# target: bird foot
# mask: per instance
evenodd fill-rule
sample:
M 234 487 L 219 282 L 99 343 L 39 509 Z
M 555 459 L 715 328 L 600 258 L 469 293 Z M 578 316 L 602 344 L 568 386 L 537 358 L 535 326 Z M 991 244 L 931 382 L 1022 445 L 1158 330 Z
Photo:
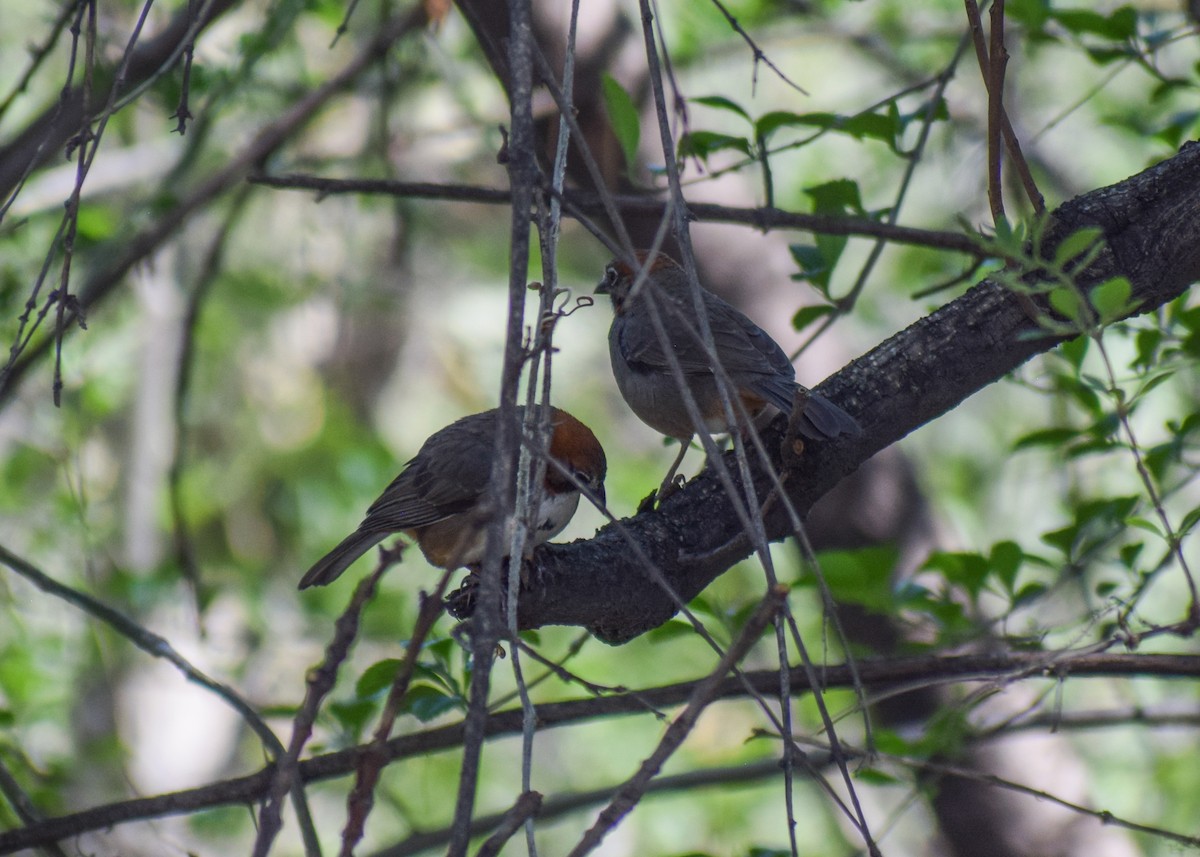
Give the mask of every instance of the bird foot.
M 668 498 L 683 488 L 686 483 L 686 479 L 682 474 L 670 475 L 655 491 L 649 494 L 638 504 L 637 513 L 647 512 L 659 507 Z

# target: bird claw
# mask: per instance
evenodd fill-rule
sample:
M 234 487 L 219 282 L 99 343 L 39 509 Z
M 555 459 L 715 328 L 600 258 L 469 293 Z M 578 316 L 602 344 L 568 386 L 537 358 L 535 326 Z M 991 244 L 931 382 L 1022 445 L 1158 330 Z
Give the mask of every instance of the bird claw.
M 686 483 L 686 478 L 681 474 L 675 474 L 666 480 L 655 490 L 641 500 L 637 507 L 637 513 L 647 512 L 660 507 L 663 502 L 671 496 L 682 489 Z

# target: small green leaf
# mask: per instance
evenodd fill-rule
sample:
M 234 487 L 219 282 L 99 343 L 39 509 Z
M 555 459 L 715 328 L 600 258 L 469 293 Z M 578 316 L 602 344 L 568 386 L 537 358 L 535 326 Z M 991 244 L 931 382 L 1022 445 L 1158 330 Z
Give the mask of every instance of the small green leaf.
M 836 261 L 830 262 L 819 247 L 811 245 L 804 245 L 797 244 L 788 246 L 794 259 L 800 267 L 800 273 L 792 276 L 793 280 L 806 280 L 811 282 L 819 288 L 823 293 L 827 293 L 829 277 Z
M 1163 332 L 1155 328 L 1138 330 L 1135 338 L 1136 356 L 1133 361 L 1133 367 L 1145 369 L 1157 364 L 1159 360 L 1159 349 L 1163 340 Z
M 890 774 L 875 768 L 860 768 L 855 771 L 854 778 L 864 784 L 880 786 L 898 785 L 902 783 L 900 779 Z
M 990 564 L 987 558 L 978 553 L 970 552 L 957 552 L 943 551 L 932 554 L 926 561 L 923 568 L 942 572 L 948 582 L 959 585 L 975 596 L 979 593 L 990 570 Z
M 413 715 L 422 722 L 426 722 L 446 712 L 462 707 L 462 701 L 438 688 L 423 683 L 410 686 L 400 709 Z
M 637 154 L 640 137 L 640 122 L 637 108 L 626 90 L 610 75 L 605 74 L 602 79 L 602 91 L 606 110 L 611 126 L 624 154 L 627 168 L 631 168 L 638 163 Z
M 1135 516 L 1127 519 L 1126 522 L 1129 526 L 1137 528 L 1161 537 L 1164 535 L 1157 524 L 1143 517 Z
M 1049 295 L 1049 301 L 1051 305 L 1059 314 L 1073 322 L 1083 324 L 1083 303 L 1078 293 L 1072 288 L 1061 286 L 1053 289 Z
M 375 702 L 366 699 L 346 702 L 333 702 L 327 708 L 343 729 L 355 735 L 360 733 L 374 712 L 377 707 Z
M 1080 434 L 1079 430 L 1068 428 L 1049 428 L 1035 431 L 1022 436 L 1015 441 L 1012 446 L 1013 452 L 1032 448 L 1045 447 L 1062 447 L 1079 438 Z
M 390 687 L 393 682 L 402 662 L 397 659 L 384 659 L 373 664 L 365 670 L 356 683 L 355 688 L 355 695 L 361 699 L 367 699 Z
M 749 157 L 752 153 L 752 147 L 747 139 L 719 133 L 706 131 L 694 131 L 681 136 L 678 147 L 678 155 L 680 159 L 694 157 L 707 161 L 708 157 L 716 152 L 724 150 L 735 150 Z
M 821 304 L 803 307 L 794 314 L 792 323 L 795 330 L 800 331 L 821 319 L 836 313 L 836 308 L 826 304 Z
M 1090 34 L 1117 41 L 1122 41 L 1137 35 L 1137 12 L 1129 6 L 1122 6 L 1107 16 L 1087 9 L 1066 9 L 1054 10 L 1051 14 L 1054 20 L 1075 35 Z
M 835 114 L 824 113 L 797 114 L 784 111 L 774 111 L 763 115 L 754 123 L 754 130 L 756 138 L 766 140 L 776 131 L 784 127 L 799 126 L 814 127 L 825 129 L 832 127 L 837 118 Z
M 1158 386 L 1171 379 L 1176 373 L 1176 368 L 1172 367 L 1168 367 L 1157 372 L 1142 384 L 1130 399 L 1131 403 L 1143 397 Z
M 752 121 L 750 115 L 739 105 L 728 98 L 718 95 L 711 95 L 687 99 L 691 103 L 698 104 L 735 113 L 748 121 Z
M 888 612 L 894 606 L 894 597 L 890 580 L 890 573 L 895 564 L 898 554 L 896 548 L 883 546 L 848 550 L 821 551 L 817 557 L 826 582 L 836 599 L 857 604 L 882 612 Z
M 650 642 L 659 643 L 687 636 L 694 636 L 696 632 L 691 623 L 677 618 L 673 619 L 647 633 L 646 637 Z
M 805 188 L 805 194 L 812 200 L 814 213 L 825 214 L 864 213 L 859 186 L 855 180 L 844 178 Z
M 1122 563 L 1128 570 L 1133 571 L 1135 568 L 1137 560 L 1144 548 L 1144 542 L 1137 542 L 1122 546 L 1119 552 L 1119 555 Z
M 1005 13 L 1008 18 L 1021 23 L 1031 29 L 1040 30 L 1050 18 L 1050 5 L 1049 0 L 1008 0 L 1005 7 Z
M 1007 589 L 1011 590 L 1018 572 L 1024 561 L 1024 552 L 1016 542 L 1009 540 L 996 543 L 992 548 L 989 555 L 989 564 L 994 572 Z
M 1116 276 L 1092 288 L 1090 295 L 1090 300 L 1100 317 L 1102 322 L 1106 323 L 1116 320 L 1129 312 L 1132 307 L 1130 303 L 1132 288 L 1128 279 L 1122 276 Z
M 1097 227 L 1085 227 L 1069 235 L 1055 248 L 1054 261 L 1057 266 L 1062 267 L 1087 251 L 1104 236 L 1103 230 Z
M 1076 372 L 1078 372 L 1086 356 L 1091 341 L 1089 337 L 1084 336 L 1080 336 L 1063 343 L 1059 347 L 1059 353 L 1072 365 Z
M 1045 594 L 1047 590 L 1047 586 L 1039 582 L 1031 582 L 1021 587 L 1015 594 L 1013 598 L 1013 608 L 1033 601 Z
M 1200 520 L 1200 505 L 1187 513 L 1182 520 L 1177 528 L 1176 536 L 1181 538 L 1189 533 L 1196 525 Z

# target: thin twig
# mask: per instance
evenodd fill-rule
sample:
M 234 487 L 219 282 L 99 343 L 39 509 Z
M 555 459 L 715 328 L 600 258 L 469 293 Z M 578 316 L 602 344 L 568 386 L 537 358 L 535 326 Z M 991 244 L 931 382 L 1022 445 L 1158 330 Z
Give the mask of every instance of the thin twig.
M 66 602 L 108 626 L 146 653 L 169 662 L 189 680 L 211 691 L 235 710 L 270 750 L 282 752 L 282 744 L 253 708 L 230 687 L 208 676 L 190 663 L 172 647 L 169 641 L 143 627 L 111 607 L 88 595 L 55 580 L 26 560 L 0 545 L 0 561 L 41 590 Z
M 753 52 L 754 62 L 754 81 L 757 82 L 757 67 L 760 62 L 764 64 L 769 68 L 784 82 L 790 87 L 803 95 L 810 95 L 805 89 L 791 80 L 782 70 L 777 67 L 744 29 L 737 20 L 720 0 L 711 0 L 726 19 L 732 29 L 741 36 Z
M 342 833 L 340 857 L 349 857 L 364 834 L 366 822 L 373 805 L 375 789 L 381 772 L 387 761 L 386 745 L 403 701 L 407 695 L 415 668 L 423 645 L 443 610 L 442 598 L 455 568 L 442 573 L 431 595 L 422 593 L 418 615 L 406 647 L 405 655 L 397 671 L 371 741 L 364 750 L 357 766 L 355 784 L 347 798 L 347 820 Z
M 375 570 L 358 584 L 346 609 L 337 620 L 333 637 L 327 647 L 321 664 L 309 672 L 305 697 L 293 720 L 292 734 L 286 752 L 274 763 L 258 819 L 258 830 L 252 853 L 253 857 L 266 857 L 282 825 L 281 813 L 283 796 L 290 791 L 298 779 L 299 757 L 312 731 L 321 702 L 334 686 L 340 666 L 344 662 L 357 635 L 362 610 L 373 595 L 380 577 L 400 557 L 397 551 L 383 551 Z
M 693 728 L 701 713 L 716 697 L 721 680 L 745 655 L 758 640 L 769 622 L 778 615 L 786 599 L 787 591 L 785 587 L 776 587 L 767 593 L 718 664 L 708 676 L 696 684 L 685 708 L 673 721 L 655 749 L 641 764 L 637 773 L 623 784 L 592 826 L 570 852 L 569 857 L 582 857 L 595 849 L 601 841 L 639 801 L 668 758 L 675 752 Z
M 864 218 L 804 213 L 767 207 L 749 208 L 698 202 L 688 202 L 688 218 L 698 222 L 733 223 L 749 226 L 759 231 L 778 229 L 799 229 L 819 234 L 873 237 L 896 243 L 962 253 L 975 257 L 986 256 L 990 251 L 982 241 L 969 234 L 901 226 Z M 323 195 L 350 194 L 372 194 L 501 205 L 512 201 L 508 190 L 467 185 L 370 179 L 339 179 L 301 174 L 257 175 L 249 177 L 250 182 L 278 188 L 315 191 Z M 605 213 L 621 222 L 619 212 L 662 215 L 665 211 L 665 201 L 643 196 L 600 194 L 568 189 L 562 197 L 567 212 Z
M 26 825 L 34 824 L 42 821 L 43 817 L 34 804 L 32 800 L 9 770 L 0 755 L 0 792 L 5 798 L 22 823 Z M 66 857 L 66 853 L 55 840 L 41 844 L 41 847 L 49 857 Z
M 540 811 L 544 797 L 536 791 L 525 791 L 518 798 L 514 804 L 501 818 L 495 826 L 495 832 L 484 842 L 476 853 L 476 857 L 496 857 L 507 842 L 521 826 L 527 826 Z
M 990 42 L 988 60 L 988 135 L 988 197 L 994 223 L 998 225 L 1006 218 L 1003 197 L 1002 172 L 1003 138 L 1002 119 L 1004 115 L 1004 84 L 1008 55 L 1004 42 L 1004 0 L 992 0 L 990 12 Z
M 536 149 L 532 108 L 533 70 L 533 30 L 530 0 L 511 0 L 509 7 L 510 132 L 508 168 L 512 193 L 512 210 L 509 242 L 510 258 L 504 358 L 499 388 L 500 415 L 491 478 L 491 500 L 497 513 L 487 533 L 487 555 L 481 571 L 477 607 L 472 620 L 472 654 L 474 666 L 464 729 L 463 751 L 454 816 L 454 832 L 447 851 L 449 857 L 466 857 L 488 711 L 488 700 L 495 649 L 504 629 L 501 607 L 501 571 L 506 522 L 515 519 L 515 467 L 523 428 L 513 419 L 519 380 L 525 361 L 523 342 L 524 307 L 529 257 L 529 217 L 538 176 L 534 153 Z
M 720 786 L 723 790 L 738 785 L 754 783 L 779 776 L 779 763 L 773 759 L 739 765 L 708 768 L 660 777 L 647 785 L 646 796 Z M 542 822 L 609 801 L 620 784 L 612 784 L 607 786 L 582 792 L 571 792 L 545 798 L 537 815 Z M 449 836 L 449 828 L 411 834 L 401 841 L 374 853 L 369 857 L 409 857 L 444 846 Z M 496 828 L 504 817 L 501 813 L 476 818 L 473 833 L 478 835 Z

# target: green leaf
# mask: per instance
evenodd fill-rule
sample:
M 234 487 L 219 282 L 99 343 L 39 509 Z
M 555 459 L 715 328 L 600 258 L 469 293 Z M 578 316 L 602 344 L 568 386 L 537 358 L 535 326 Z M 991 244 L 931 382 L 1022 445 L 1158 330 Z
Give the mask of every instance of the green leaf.
M 1130 572 L 1135 570 L 1137 561 L 1144 548 L 1144 542 L 1136 542 L 1122 546 L 1119 552 L 1121 562 Z
M 1138 330 L 1135 337 L 1136 355 L 1132 363 L 1133 367 L 1144 369 L 1159 363 L 1159 349 L 1163 340 L 1163 332 L 1156 328 Z
M 892 145 L 901 129 L 901 122 L 897 112 L 874 113 L 868 112 L 848 116 L 825 112 L 799 114 L 783 111 L 774 111 L 763 115 L 755 124 L 755 137 L 766 141 L 779 129 L 792 126 L 810 127 L 847 134 L 857 139 L 877 138 Z
M 989 564 L 992 570 L 1004 585 L 1006 589 L 1011 590 L 1018 572 L 1024 562 L 1024 552 L 1016 542 L 1009 540 L 1004 540 L 993 545 L 989 555 Z
M 606 110 L 613 130 L 624 153 L 627 169 L 631 168 L 638 163 L 637 154 L 640 137 L 640 122 L 637 109 L 630 95 L 611 75 L 605 74 L 602 79 L 602 92 Z
M 836 257 L 832 262 L 827 259 L 819 246 L 794 244 L 789 245 L 789 249 L 801 272 L 792 276 L 794 280 L 812 282 L 824 294 L 828 293 L 829 278 L 836 263 Z
M 862 783 L 870 785 L 881 786 L 897 785 L 902 784 L 901 780 L 895 776 L 875 768 L 859 768 L 854 773 L 854 778 Z
M 361 699 L 352 701 L 335 701 L 328 706 L 328 710 L 334 717 L 343 729 L 355 735 L 359 735 L 378 706 L 375 702 L 367 699 Z
M 1200 520 L 1200 505 L 1189 511 L 1184 517 L 1176 529 L 1176 536 L 1181 538 L 1189 533 L 1196 525 Z
M 446 712 L 462 707 L 462 700 L 447 693 L 441 689 L 421 682 L 410 687 L 404 699 L 401 710 L 414 716 L 422 722 L 427 722 Z
M 854 603 L 881 612 L 889 612 L 895 603 L 890 576 L 898 556 L 898 550 L 890 545 L 852 550 L 836 550 L 819 552 L 817 557 L 823 576 L 836 600 Z
M 674 617 L 666 623 L 648 632 L 646 638 L 655 643 L 659 643 L 687 636 L 693 636 L 696 632 L 691 623 Z
M 1048 591 L 1048 587 L 1044 583 L 1038 582 L 1031 582 L 1021 587 L 1014 595 L 1012 603 L 1014 608 L 1018 606 L 1024 605 L 1038 599 Z
M 1040 30 L 1050 18 L 1051 13 L 1049 0 L 1008 0 L 1005 6 L 1005 14 L 1009 19 L 1020 22 L 1030 29 Z
M 820 304 L 811 306 L 803 307 L 794 314 L 792 322 L 795 331 L 801 331 L 819 320 L 836 313 L 836 308 L 826 304 Z
M 1049 301 L 1051 305 L 1060 315 L 1077 324 L 1083 325 L 1083 303 L 1078 293 L 1072 288 L 1060 286 L 1053 289 L 1049 295 Z
M 1130 301 L 1132 290 L 1129 280 L 1123 276 L 1116 276 L 1092 288 L 1090 294 L 1090 299 L 1103 323 L 1110 323 L 1125 315 L 1133 308 Z
M 1176 373 L 1177 369 L 1174 367 L 1168 367 L 1157 372 L 1142 384 L 1130 399 L 1131 403 L 1143 397 L 1154 389 L 1172 378 Z
M 1022 436 L 1015 441 L 1012 446 L 1013 451 L 1019 451 L 1032 448 L 1043 447 L 1062 447 L 1075 440 L 1080 436 L 1081 431 L 1070 428 L 1050 428 L 1035 431 Z
M 402 663 L 399 659 L 384 659 L 373 664 L 365 670 L 356 683 L 355 688 L 355 695 L 361 699 L 367 699 L 386 689 L 390 688 Z
M 1063 267 L 1068 263 L 1083 254 L 1104 237 L 1103 230 L 1097 227 L 1085 227 L 1069 235 L 1055 248 L 1054 259 L 1056 266 Z
M 981 591 L 990 569 L 990 563 L 982 554 L 971 552 L 946 552 L 933 553 L 925 562 L 923 569 L 940 571 L 950 583 L 961 586 L 972 595 L 976 595 Z
M 1163 534 L 1157 523 L 1140 516 L 1135 516 L 1127 519 L 1126 522 L 1129 526 L 1151 533 L 1161 538 Z
M 1089 34 L 1118 41 L 1122 41 L 1134 37 L 1137 31 L 1137 12 L 1129 6 L 1122 6 L 1107 16 L 1088 9 L 1063 9 L 1051 11 L 1051 16 L 1062 26 L 1076 35 Z
M 1082 365 L 1088 351 L 1091 340 L 1085 336 L 1079 336 L 1061 344 L 1058 349 L 1060 354 L 1071 364 L 1077 373 Z
M 824 113 L 797 114 L 784 111 L 774 111 L 763 115 L 754 124 L 755 137 L 764 140 L 768 139 L 776 131 L 783 127 L 800 126 L 814 127 L 825 129 L 831 127 L 836 120 L 835 114 Z
M 846 177 L 806 188 L 804 192 L 812 200 L 814 213 L 823 214 L 842 214 L 847 213 L 864 214 L 860 190 L 857 182 Z
M 753 121 L 748 113 L 739 105 L 728 98 L 718 95 L 712 95 L 687 99 L 691 103 L 698 104 L 735 113 L 740 116 L 751 122 Z
M 716 152 L 724 150 L 736 150 L 749 157 L 752 156 L 752 148 L 750 143 L 747 139 L 719 133 L 706 131 L 694 131 L 681 136 L 678 147 L 678 158 L 683 159 L 689 157 L 694 157 L 707 161 L 708 157 Z
M 901 131 L 899 115 L 893 106 L 892 111 L 881 113 L 863 113 L 848 117 L 841 123 L 838 129 L 859 139 L 871 138 L 880 140 L 892 145 Z

